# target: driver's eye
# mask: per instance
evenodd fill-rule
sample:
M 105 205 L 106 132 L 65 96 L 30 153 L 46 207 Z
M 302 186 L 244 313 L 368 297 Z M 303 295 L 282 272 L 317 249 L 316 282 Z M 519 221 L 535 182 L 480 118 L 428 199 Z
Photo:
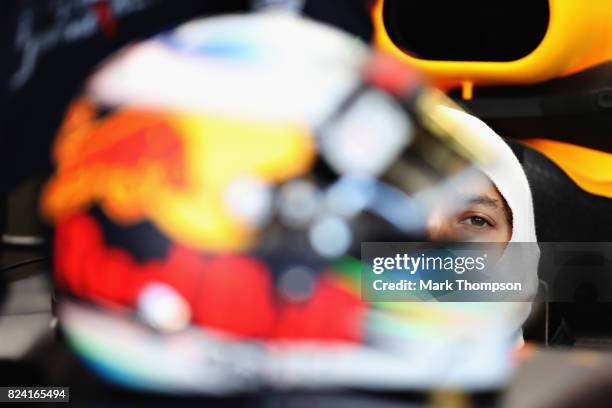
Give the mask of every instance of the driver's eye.
M 478 216 L 471 216 L 462 220 L 461 222 L 477 228 L 483 228 L 487 226 L 491 226 L 491 225 L 485 218 Z

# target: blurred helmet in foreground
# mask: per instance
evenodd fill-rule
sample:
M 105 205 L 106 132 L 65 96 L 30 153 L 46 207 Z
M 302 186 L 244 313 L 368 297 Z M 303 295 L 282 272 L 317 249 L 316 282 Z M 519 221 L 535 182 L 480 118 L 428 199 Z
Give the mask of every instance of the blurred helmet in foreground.
M 356 40 L 334 29 L 281 13 L 264 13 L 248 16 L 228 16 L 192 22 L 121 51 L 98 69 L 69 109 L 52 151 L 57 170 L 42 193 L 42 213 L 55 228 L 54 278 L 60 294 L 59 319 L 70 345 L 97 371 L 122 384 L 159 391 L 217 393 L 252 391 L 265 387 L 351 387 L 403 389 L 436 383 L 449 386 L 487 387 L 500 381 L 506 366 L 488 363 L 474 371 L 474 359 L 462 357 L 452 372 L 434 369 L 431 363 L 452 342 L 473 345 L 486 362 L 494 334 L 483 339 L 474 337 L 475 327 L 484 328 L 471 307 L 456 307 L 452 314 L 394 304 L 371 305 L 361 301 L 359 249 L 361 241 L 406 240 L 419 237 L 427 209 L 427 197 L 443 193 L 438 184 L 469 174 L 470 164 L 461 143 L 469 143 L 469 135 L 456 136 L 427 109 L 437 98 L 421 88 L 416 75 L 377 56 Z

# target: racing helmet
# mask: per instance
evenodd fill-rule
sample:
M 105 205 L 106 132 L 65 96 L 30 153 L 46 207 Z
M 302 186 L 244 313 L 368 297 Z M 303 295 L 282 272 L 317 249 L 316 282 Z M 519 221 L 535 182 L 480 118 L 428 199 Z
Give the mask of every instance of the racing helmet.
M 466 351 L 452 370 L 431 370 L 431 361 L 448 343 L 468 345 L 484 362 L 512 343 L 512 333 L 502 330 L 482 331 L 501 322 L 496 307 L 468 306 L 443 309 L 406 304 L 368 304 L 360 298 L 360 242 L 419 239 L 429 201 L 419 199 L 419 192 L 428 191 L 427 197 L 445 193 L 444 183 L 477 175 L 472 163 L 494 160 L 490 150 L 471 141 L 470 134 L 451 126 L 432 108 L 448 100 L 423 86 L 418 76 L 398 61 L 376 54 L 355 38 L 334 29 L 284 12 L 270 11 L 248 15 L 231 15 L 193 21 L 125 48 L 100 66 L 68 109 L 52 150 L 55 171 L 41 194 L 41 212 L 54 229 L 53 264 L 59 322 L 69 345 L 94 371 L 119 384 L 158 392 L 224 394 L 270 388 L 342 386 L 401 389 L 437 384 L 485 388 L 499 382 L 507 372 L 507 359 L 477 367 Z M 431 380 L 446 375 L 442 383 Z

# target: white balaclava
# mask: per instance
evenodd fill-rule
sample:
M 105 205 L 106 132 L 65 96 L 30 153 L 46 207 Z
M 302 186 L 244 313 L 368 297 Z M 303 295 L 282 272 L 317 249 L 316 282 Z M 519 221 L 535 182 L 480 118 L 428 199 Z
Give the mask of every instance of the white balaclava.
M 537 243 L 532 195 L 527 178 L 521 165 L 509 146 L 492 129 L 479 119 L 462 111 L 444 106 L 440 106 L 447 119 L 477 139 L 479 143 L 486 144 L 497 156 L 491 163 L 480 167 L 496 187 L 505 200 L 512 213 L 512 233 L 510 243 L 535 243 L 533 244 L 510 244 L 499 262 L 503 262 L 514 280 L 522 283 L 525 295 L 520 302 L 505 303 L 509 308 L 512 321 L 518 332 L 527 318 L 531 309 L 531 303 L 537 292 L 538 283 L 537 270 L 539 258 L 539 250 Z
M 497 155 L 496 159 L 492 161 L 490 165 L 486 165 L 480 168 L 490 179 L 504 198 L 512 213 L 513 220 L 511 242 L 537 242 L 534 215 L 532 196 L 528 181 L 521 165 L 509 146 L 489 127 L 479 119 L 462 111 L 442 106 L 441 108 L 449 119 L 479 140 L 480 142 L 489 146 Z

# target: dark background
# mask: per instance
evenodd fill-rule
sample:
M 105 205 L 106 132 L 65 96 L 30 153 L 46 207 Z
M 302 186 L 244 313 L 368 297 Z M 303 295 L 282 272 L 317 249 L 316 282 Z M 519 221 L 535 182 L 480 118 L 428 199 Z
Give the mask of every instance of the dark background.
M 84 80 L 95 65 L 128 42 L 144 38 L 160 31 L 169 29 L 189 19 L 222 13 L 248 11 L 251 7 L 250 0 L 128 0 L 132 5 L 139 3 L 143 5 L 141 10 L 124 16 L 105 18 L 110 9 L 123 1 L 115 0 L 3 0 L 0 5 L 0 192 L 7 192 L 29 177 L 44 174 L 50 170 L 49 148 L 67 105 L 79 91 Z M 303 12 L 312 18 L 336 25 L 369 41 L 372 29 L 365 0 L 309 0 Z M 53 39 L 55 29 L 66 31 L 70 25 L 83 20 L 92 11 L 96 17 L 96 27 L 87 34 L 76 40 Z M 37 55 L 33 70 L 22 81 L 15 81 L 16 74 L 28 61 L 28 55 Z M 38 44 L 38 52 L 24 52 L 29 47 Z M 23 31 L 29 33 L 24 41 Z M 26 24 L 28 17 L 32 23 Z

